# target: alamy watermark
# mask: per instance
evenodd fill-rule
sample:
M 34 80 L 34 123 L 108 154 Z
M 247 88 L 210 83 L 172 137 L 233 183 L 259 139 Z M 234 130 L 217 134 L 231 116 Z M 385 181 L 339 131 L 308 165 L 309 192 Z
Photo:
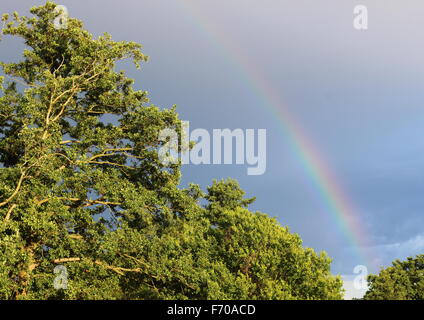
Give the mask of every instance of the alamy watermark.
M 366 266 L 362 265 L 358 265 L 354 267 L 353 273 L 357 275 L 354 279 L 353 284 L 354 288 L 357 290 L 364 290 L 368 288 L 368 280 L 367 282 L 368 274 L 368 270 Z
M 353 14 L 354 14 L 353 27 L 357 30 L 367 30 L 368 28 L 368 8 L 364 5 L 358 5 L 354 7 Z
M 54 273 L 57 274 L 57 275 L 54 280 L 53 285 L 56 290 L 63 289 L 68 289 L 68 272 L 66 267 L 62 265 L 57 265 L 54 269 Z
M 247 168 L 247 175 L 261 175 L 265 173 L 266 169 L 266 129 L 248 129 L 244 130 L 240 129 L 213 129 L 211 134 L 205 129 L 199 128 L 190 132 L 189 121 L 182 121 L 183 127 L 182 135 L 179 135 L 176 130 L 167 128 L 162 130 L 159 135 L 159 140 L 165 143 L 159 149 L 159 159 L 164 165 L 175 164 L 181 161 L 182 164 L 207 165 L 234 164 L 251 166 Z M 193 148 L 189 148 L 190 141 L 196 142 Z M 180 146 L 180 152 L 178 152 Z
M 54 13 L 58 16 L 54 19 L 53 24 L 56 29 L 66 29 L 68 26 L 68 17 L 69 19 L 68 11 L 67 7 L 63 5 L 59 5 L 55 7 Z

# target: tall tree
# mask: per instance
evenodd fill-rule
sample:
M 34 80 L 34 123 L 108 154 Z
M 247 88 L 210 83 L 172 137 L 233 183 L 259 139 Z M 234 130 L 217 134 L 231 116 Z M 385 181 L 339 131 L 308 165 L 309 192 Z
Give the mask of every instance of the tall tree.
M 180 164 L 163 164 L 158 155 L 158 150 L 165 142 L 158 139 L 160 131 L 168 127 L 181 133 L 181 124 L 175 109 L 162 109 L 150 104 L 146 92 L 133 89 L 133 81 L 115 67 L 118 60 L 131 59 L 137 67 L 148 58 L 140 51 L 141 45 L 131 42 L 114 42 L 107 33 L 96 39 L 84 29 L 81 21 L 69 17 L 65 27 L 58 28 L 53 22 L 59 14 L 54 3 L 48 2 L 42 6 L 31 9 L 32 17 L 4 15 L 2 34 L 23 39 L 27 48 L 23 54 L 23 60 L 15 63 L 0 62 L 5 76 L 1 78 L 0 94 L 0 299 L 185 299 L 251 298 L 290 299 L 341 299 L 341 279 L 330 274 L 330 260 L 325 253 L 316 254 L 312 249 L 303 248 L 300 238 L 264 214 L 251 212 L 246 208 L 254 199 L 243 199 L 244 193 L 234 180 L 215 182 L 205 195 L 197 184 L 185 189 L 178 188 L 180 181 Z
M 370 275 L 368 279 L 369 283 L 369 288 L 364 297 L 365 300 L 424 300 L 424 255 L 419 255 L 414 258 L 409 256 L 406 261 L 395 260 L 390 267 L 387 268 L 380 271 L 379 275 Z

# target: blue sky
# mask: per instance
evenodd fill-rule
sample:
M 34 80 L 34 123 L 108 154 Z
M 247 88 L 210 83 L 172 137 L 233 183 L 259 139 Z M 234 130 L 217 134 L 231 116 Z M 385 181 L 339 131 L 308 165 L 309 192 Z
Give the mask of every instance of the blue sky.
M 191 128 L 243 128 L 267 128 L 267 172 L 261 176 L 246 176 L 246 167 L 238 165 L 202 166 L 187 165 L 183 169 L 183 184 L 194 182 L 205 188 L 215 179 L 232 177 L 238 180 L 249 196 L 258 196 L 252 209 L 268 213 L 302 237 L 306 246 L 327 251 L 333 259 L 333 272 L 350 276 L 358 262 L 348 240 L 322 203 L 318 193 L 310 185 L 288 146 L 287 137 L 281 134 L 280 126 L 262 98 L 251 86 L 236 62 L 229 57 L 226 49 L 197 22 L 184 3 L 190 3 L 237 48 L 250 63 L 260 70 L 286 103 L 289 110 L 298 120 L 316 146 L 325 156 L 329 165 L 357 209 L 361 225 L 370 238 L 372 248 L 361 248 L 365 251 L 378 252 L 380 265 L 388 265 L 393 259 L 423 253 L 424 249 L 424 109 L 423 105 L 424 95 L 424 48 L 422 41 L 424 3 L 420 1 L 376 0 L 353 1 L 321 0 L 195 0 L 109 0 L 59 0 L 69 11 L 70 15 L 83 20 L 87 29 L 95 35 L 108 32 L 117 40 L 129 40 L 142 43 L 146 54 L 152 59 L 140 71 L 128 70 L 129 75 L 136 79 L 136 87 L 149 91 L 152 102 L 161 107 L 176 105 L 182 119 L 190 121 Z M 361 31 L 353 29 L 353 7 L 358 4 L 367 5 L 369 12 L 369 30 Z M 41 1 L 1 1 L 0 12 L 28 13 L 28 7 L 45 3 Z M 0 45 L 1 59 L 15 59 L 19 44 L 4 41 Z M 369 266 L 371 273 L 379 270 Z

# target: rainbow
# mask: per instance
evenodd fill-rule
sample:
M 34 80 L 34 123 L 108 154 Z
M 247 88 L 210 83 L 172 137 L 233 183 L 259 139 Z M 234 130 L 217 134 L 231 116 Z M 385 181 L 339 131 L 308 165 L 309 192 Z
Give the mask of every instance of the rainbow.
M 237 68 L 247 83 L 263 101 L 266 106 L 278 121 L 278 126 L 289 143 L 291 149 L 298 160 L 307 180 L 314 188 L 318 194 L 323 206 L 330 215 L 337 227 L 355 252 L 358 259 L 358 265 L 363 264 L 369 267 L 374 267 L 376 259 L 375 253 L 365 249 L 371 247 L 368 235 L 360 221 L 358 211 L 345 193 L 341 184 L 334 173 L 330 169 L 328 163 L 323 155 L 313 142 L 308 136 L 306 132 L 290 113 L 278 92 L 262 73 L 237 46 L 202 13 L 196 7 L 193 0 L 179 0 L 183 9 L 197 26 L 204 30 L 207 35 L 222 48 L 224 54 Z

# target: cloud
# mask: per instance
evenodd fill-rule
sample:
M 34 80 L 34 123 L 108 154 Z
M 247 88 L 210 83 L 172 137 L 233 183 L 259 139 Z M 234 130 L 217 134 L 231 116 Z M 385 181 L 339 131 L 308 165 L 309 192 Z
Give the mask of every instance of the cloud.
M 363 248 L 364 251 L 368 251 L 371 255 L 375 255 L 375 259 L 374 263 L 382 268 L 390 266 L 395 259 L 405 260 L 408 257 L 420 254 L 424 254 L 424 234 L 419 234 L 406 240 L 402 241 Z M 362 298 L 368 289 L 364 286 L 358 286 L 358 279 L 366 279 L 368 272 L 373 273 L 377 273 L 380 271 L 373 268 L 370 270 L 365 268 L 365 272 L 354 274 L 348 274 L 342 275 L 343 281 L 344 282 L 343 286 L 345 290 L 345 299 L 350 300 L 354 298 Z
M 343 283 L 343 287 L 345 290 L 345 294 L 344 299 L 347 300 L 351 300 L 354 298 L 362 298 L 368 289 L 364 287 L 361 288 L 356 285 L 355 284 L 355 278 L 359 276 L 357 275 L 342 275 Z
M 408 240 L 403 242 L 399 242 L 382 246 L 382 249 L 387 252 L 394 253 L 398 255 L 405 255 L 405 254 L 409 255 L 414 254 L 423 253 L 424 247 L 424 235 L 417 235 L 417 236 Z
M 414 256 L 420 254 L 424 254 L 424 234 L 420 234 L 406 240 L 398 242 L 380 245 L 371 247 L 364 250 L 370 250 L 378 254 L 380 258 L 380 265 L 389 266 L 393 260 L 399 259 L 404 261 L 407 257 Z

